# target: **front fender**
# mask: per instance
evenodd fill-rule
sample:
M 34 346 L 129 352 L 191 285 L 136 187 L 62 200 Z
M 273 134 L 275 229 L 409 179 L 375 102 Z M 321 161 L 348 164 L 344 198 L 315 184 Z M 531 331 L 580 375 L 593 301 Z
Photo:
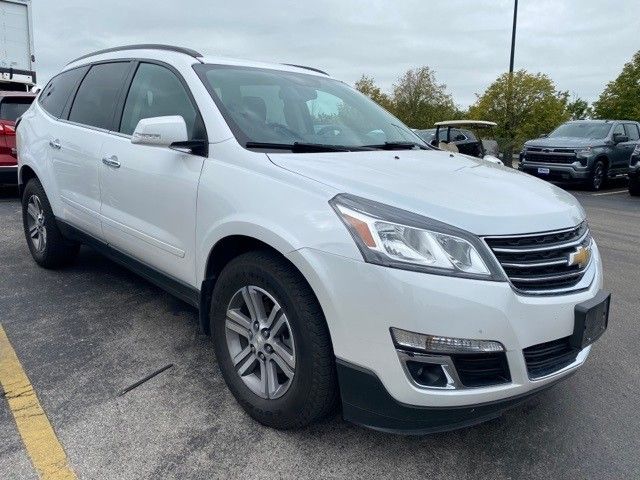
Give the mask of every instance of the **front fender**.
M 217 244 L 226 237 L 238 235 L 253 238 L 262 242 L 273 248 L 285 256 L 296 249 L 298 243 L 293 235 L 277 225 L 272 224 L 268 225 L 263 225 L 245 216 L 238 215 L 232 217 L 226 218 L 210 226 L 203 236 L 201 246 L 198 250 L 198 260 L 197 283 L 199 284 L 205 279 L 207 266 L 210 253 Z

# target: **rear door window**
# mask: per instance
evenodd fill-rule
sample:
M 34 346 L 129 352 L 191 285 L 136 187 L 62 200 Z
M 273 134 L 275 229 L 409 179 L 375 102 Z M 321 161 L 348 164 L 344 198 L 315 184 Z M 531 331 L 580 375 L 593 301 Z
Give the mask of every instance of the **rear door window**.
M 130 67 L 130 62 L 120 62 L 99 64 L 92 66 L 79 87 L 70 111 L 69 120 L 81 124 L 104 129 L 111 129 L 115 107 L 126 76 Z
M 29 107 L 33 101 L 33 97 L 5 97 L 0 104 L 0 120 L 7 120 L 15 122 Z
M 52 79 L 45 87 L 38 98 L 40 105 L 50 114 L 57 118 L 61 117 L 68 100 L 78 83 L 86 72 L 87 67 L 80 67 L 63 72 Z
M 625 129 L 629 138 L 630 141 L 636 141 L 640 140 L 640 133 L 636 124 L 625 124 Z

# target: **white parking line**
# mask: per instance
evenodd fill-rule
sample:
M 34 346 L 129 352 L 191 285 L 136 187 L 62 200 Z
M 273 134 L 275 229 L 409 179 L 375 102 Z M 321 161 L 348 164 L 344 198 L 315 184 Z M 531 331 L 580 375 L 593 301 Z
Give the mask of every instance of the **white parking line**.
M 607 192 L 595 193 L 591 195 L 593 196 L 597 196 L 612 195 L 626 193 L 629 191 L 625 189 L 626 190 L 623 190 Z

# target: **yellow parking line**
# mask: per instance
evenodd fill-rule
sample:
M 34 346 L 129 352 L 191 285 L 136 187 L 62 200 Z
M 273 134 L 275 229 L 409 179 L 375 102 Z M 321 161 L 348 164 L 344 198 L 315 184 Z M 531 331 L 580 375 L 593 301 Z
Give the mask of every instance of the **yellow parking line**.
M 41 478 L 45 480 L 56 479 L 68 480 L 77 478 L 68 463 L 66 455 L 48 419 L 39 402 L 35 392 L 14 351 L 1 324 L 0 327 L 0 381 L 18 429 L 32 463 L 38 472 Z

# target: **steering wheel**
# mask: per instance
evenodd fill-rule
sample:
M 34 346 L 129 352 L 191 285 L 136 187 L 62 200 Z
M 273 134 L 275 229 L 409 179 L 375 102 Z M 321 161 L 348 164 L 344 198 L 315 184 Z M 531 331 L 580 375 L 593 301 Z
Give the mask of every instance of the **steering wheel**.
M 321 127 L 316 134 L 320 136 L 338 136 L 342 134 L 342 128 L 338 126 L 330 125 L 329 125 Z
M 266 125 L 272 129 L 278 132 L 283 133 L 287 135 L 296 139 L 304 140 L 302 136 L 297 132 L 282 124 L 278 123 L 267 123 Z

